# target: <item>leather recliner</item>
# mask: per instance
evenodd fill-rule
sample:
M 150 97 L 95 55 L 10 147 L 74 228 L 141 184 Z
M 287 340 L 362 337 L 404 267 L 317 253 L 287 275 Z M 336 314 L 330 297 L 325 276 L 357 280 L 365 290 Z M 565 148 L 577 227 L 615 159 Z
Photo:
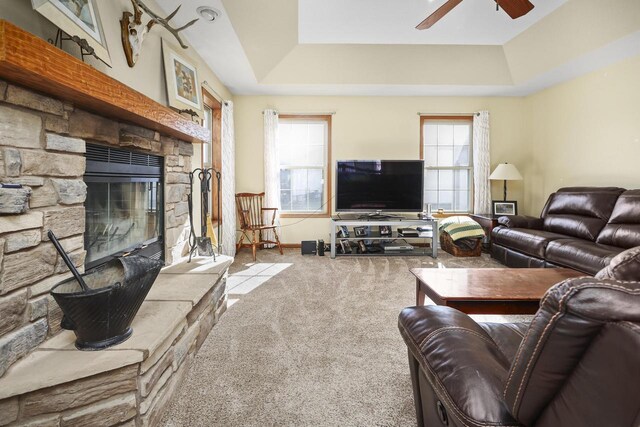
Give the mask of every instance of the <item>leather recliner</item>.
M 607 265 L 612 258 L 626 249 L 640 245 L 640 190 L 626 190 L 615 187 L 569 187 L 560 189 L 550 196 L 539 218 L 524 216 L 501 217 L 499 221 L 500 225 L 492 230 L 492 257 L 509 267 L 531 267 L 540 268 L 561 266 L 571 268 L 592 275 Z
M 581 426 L 640 427 L 640 281 L 640 247 L 618 256 L 594 278 L 588 277 L 566 280 L 547 291 L 531 323 L 477 323 L 467 315 L 449 307 L 439 306 L 408 307 L 399 315 L 399 329 L 407 345 L 418 426 Z M 634 281 L 616 280 L 631 277 Z

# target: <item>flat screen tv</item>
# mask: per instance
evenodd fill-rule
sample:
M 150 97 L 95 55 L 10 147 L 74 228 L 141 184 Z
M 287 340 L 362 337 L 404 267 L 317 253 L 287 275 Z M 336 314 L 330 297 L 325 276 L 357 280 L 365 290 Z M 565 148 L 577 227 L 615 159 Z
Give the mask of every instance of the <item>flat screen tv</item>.
M 338 161 L 336 177 L 336 212 L 418 212 L 423 210 L 424 164 L 422 160 L 378 160 L 376 161 Z

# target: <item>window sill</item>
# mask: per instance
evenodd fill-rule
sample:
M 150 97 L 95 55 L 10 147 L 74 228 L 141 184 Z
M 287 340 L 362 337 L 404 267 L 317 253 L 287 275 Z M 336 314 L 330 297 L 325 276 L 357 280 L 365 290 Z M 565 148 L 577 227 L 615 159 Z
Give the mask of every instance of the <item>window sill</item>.
M 331 214 L 327 213 L 307 213 L 301 212 L 297 213 L 295 212 L 291 212 L 289 213 L 282 213 L 280 214 L 280 218 L 329 218 Z

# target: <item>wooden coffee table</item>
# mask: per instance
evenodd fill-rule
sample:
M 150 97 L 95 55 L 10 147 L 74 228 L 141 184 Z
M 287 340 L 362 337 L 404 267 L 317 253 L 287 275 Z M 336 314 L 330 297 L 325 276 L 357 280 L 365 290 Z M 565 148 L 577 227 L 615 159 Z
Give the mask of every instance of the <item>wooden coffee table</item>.
M 565 268 L 531 269 L 490 268 L 486 269 L 450 269 L 414 268 L 410 272 L 416 277 L 416 306 L 424 305 L 425 294 L 438 305 L 444 305 L 455 308 L 468 314 L 534 314 L 538 309 L 540 300 L 548 289 L 555 284 L 569 278 L 584 276 L 586 274 Z

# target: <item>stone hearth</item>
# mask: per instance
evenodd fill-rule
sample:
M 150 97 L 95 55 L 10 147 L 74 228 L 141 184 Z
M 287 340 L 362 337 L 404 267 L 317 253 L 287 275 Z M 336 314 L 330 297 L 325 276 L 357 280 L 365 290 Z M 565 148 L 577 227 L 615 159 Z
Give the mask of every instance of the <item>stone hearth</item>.
M 168 401 L 180 384 L 198 350 L 227 307 L 226 277 L 232 258 L 221 255 L 214 264 L 212 258 L 196 258 L 189 264 L 182 262 L 162 270 L 132 325 L 134 332 L 131 338 L 123 343 L 109 349 L 97 352 L 85 352 L 74 350 L 75 334 L 65 331 L 39 345 L 35 351 L 12 367 L 0 381 L 0 425 L 41 426 L 76 426 L 99 425 L 153 426 L 160 419 Z

